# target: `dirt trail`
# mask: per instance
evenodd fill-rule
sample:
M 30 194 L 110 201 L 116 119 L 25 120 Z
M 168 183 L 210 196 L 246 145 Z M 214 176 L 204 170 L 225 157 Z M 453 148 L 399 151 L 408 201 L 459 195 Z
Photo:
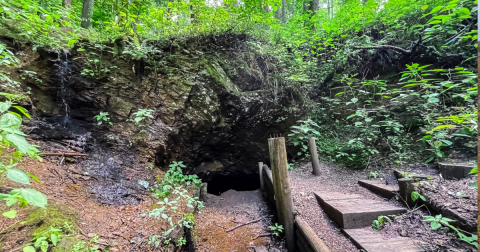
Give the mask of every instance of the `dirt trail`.
M 196 234 L 198 238 L 197 247 L 197 251 L 225 252 L 229 252 L 233 251 L 240 252 L 254 251 L 254 247 L 263 246 L 269 248 L 278 248 L 282 246 L 270 236 L 258 237 L 260 235 L 269 235 L 268 226 L 272 224 L 272 213 L 262 197 L 260 190 L 250 191 L 239 191 L 229 190 L 218 196 L 209 193 L 205 203 L 206 207 L 197 216 Z M 240 227 L 229 232 L 226 231 L 237 226 L 260 218 L 264 218 L 257 222 Z
M 317 177 L 312 174 L 312 168 L 310 163 L 304 163 L 289 172 L 291 181 L 292 192 L 295 208 L 299 213 L 315 231 L 318 236 L 325 242 L 332 252 L 340 252 L 359 251 L 340 231 L 338 225 L 331 220 L 322 210 L 313 193 L 315 191 L 338 192 L 360 194 L 368 199 L 385 200 L 373 194 L 365 188 L 361 187 L 357 184 L 358 179 L 365 179 L 365 172 L 354 171 L 323 163 L 320 163 L 321 175 Z
M 358 184 L 358 180 L 368 178 L 369 171 L 360 170 L 356 171 L 341 168 L 336 165 L 320 163 L 321 175 L 317 177 L 312 174 L 312 168 L 310 163 L 304 163 L 295 167 L 293 171 L 289 172 L 295 209 L 323 240 L 332 252 L 342 252 L 359 251 L 341 231 L 339 226 L 335 223 L 323 212 L 314 195 L 314 191 L 335 192 L 361 195 L 366 199 L 381 201 L 387 201 L 391 204 L 403 207 L 394 197 L 389 200 L 376 195 Z M 412 238 L 416 246 L 420 247 L 426 251 L 474 251 L 474 247 L 458 239 L 454 233 L 450 234 L 446 232 L 432 230 L 427 222 L 423 221 L 423 217 L 431 214 L 426 208 L 422 207 L 395 220 L 391 223 L 387 223 L 385 228 L 380 231 L 384 238 L 391 238 L 400 236 Z M 457 201 L 463 200 L 464 205 L 468 203 L 476 204 L 476 196 L 473 191 L 467 192 L 469 186 L 476 178 L 466 178 L 459 181 L 442 181 L 442 186 L 437 186 L 438 191 L 445 191 L 443 196 L 437 192 L 434 197 L 438 198 L 443 197 L 444 201 L 453 204 Z M 410 174 L 429 174 L 433 180 L 429 180 L 430 185 L 438 184 L 438 171 L 424 165 L 413 165 L 409 170 Z M 454 183 L 457 190 L 463 189 L 469 196 L 468 200 L 464 199 L 449 199 L 446 191 L 447 185 Z M 397 184 L 397 182 L 391 169 L 379 170 L 377 180 L 386 181 L 390 184 Z M 477 212 L 470 206 L 462 206 L 462 210 L 476 216 Z M 369 227 L 364 228 L 370 232 L 378 232 Z M 463 188 L 457 184 L 464 184 Z

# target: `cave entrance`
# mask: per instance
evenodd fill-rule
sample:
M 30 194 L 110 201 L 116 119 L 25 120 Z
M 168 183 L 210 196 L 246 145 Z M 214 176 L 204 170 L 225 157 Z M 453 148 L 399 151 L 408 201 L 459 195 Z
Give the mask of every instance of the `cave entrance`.
M 215 178 L 208 182 L 207 191 L 209 194 L 219 195 L 229 190 L 242 191 L 252 191 L 260 188 L 259 174 L 253 174 L 255 175 L 229 176 L 219 176 Z

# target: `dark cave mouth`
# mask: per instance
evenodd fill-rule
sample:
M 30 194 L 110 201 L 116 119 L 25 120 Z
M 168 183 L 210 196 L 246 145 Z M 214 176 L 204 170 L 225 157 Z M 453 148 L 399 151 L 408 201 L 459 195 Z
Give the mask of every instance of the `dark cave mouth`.
M 254 175 L 228 176 L 219 176 L 214 178 L 208 182 L 207 191 L 210 194 L 219 195 L 229 190 L 242 191 L 251 191 L 256 190 L 260 188 L 260 179 L 258 174 L 252 174 Z

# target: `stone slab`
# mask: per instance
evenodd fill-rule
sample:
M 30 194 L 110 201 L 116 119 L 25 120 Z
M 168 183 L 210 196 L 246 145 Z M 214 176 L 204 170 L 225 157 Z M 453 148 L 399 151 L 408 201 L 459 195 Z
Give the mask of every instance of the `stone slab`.
M 348 229 L 343 231 L 359 249 L 362 249 L 368 252 L 415 252 L 424 251 L 421 249 L 416 247 L 412 240 L 406 237 L 399 237 L 388 239 L 384 239 L 380 233 L 375 233 L 374 231 L 370 231 L 363 229 Z
M 315 195 L 321 207 L 327 215 L 344 229 L 360 228 L 370 226 L 373 220 L 377 219 L 380 215 L 397 215 L 406 212 L 406 209 L 394 206 L 384 202 L 360 198 L 356 195 L 346 195 L 342 198 L 339 194 L 335 195 L 329 195 L 325 192 L 314 192 Z
M 395 194 L 399 191 L 399 187 L 395 185 L 386 185 L 386 184 L 379 181 L 364 180 L 360 180 L 359 179 L 358 184 L 368 189 L 376 194 L 385 198 L 389 199 L 395 196 Z
M 473 169 L 474 165 L 466 164 L 455 164 L 443 163 L 439 163 L 439 172 L 445 180 L 446 179 L 459 179 L 464 178 L 469 176 L 469 172 Z

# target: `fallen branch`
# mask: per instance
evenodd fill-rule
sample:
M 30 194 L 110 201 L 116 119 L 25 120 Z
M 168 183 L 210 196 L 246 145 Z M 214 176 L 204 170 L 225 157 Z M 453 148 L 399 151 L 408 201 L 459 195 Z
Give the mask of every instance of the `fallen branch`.
M 262 234 L 258 235 L 254 238 L 252 239 L 255 240 L 260 237 L 264 237 L 271 236 L 274 234 Z
M 232 231 L 243 226 L 258 222 L 259 221 L 265 218 L 269 217 L 270 216 L 266 216 L 261 218 L 245 223 L 241 224 L 227 230 L 226 231 L 227 233 Z
M 405 54 L 410 54 L 411 52 L 411 50 L 406 50 L 402 48 L 394 46 L 388 45 L 378 45 L 380 46 L 376 46 L 360 47 L 353 47 L 353 49 L 387 49 L 392 50 Z
M 64 152 L 62 153 L 40 153 L 40 156 L 88 156 L 88 154 L 81 153 L 69 152 Z

